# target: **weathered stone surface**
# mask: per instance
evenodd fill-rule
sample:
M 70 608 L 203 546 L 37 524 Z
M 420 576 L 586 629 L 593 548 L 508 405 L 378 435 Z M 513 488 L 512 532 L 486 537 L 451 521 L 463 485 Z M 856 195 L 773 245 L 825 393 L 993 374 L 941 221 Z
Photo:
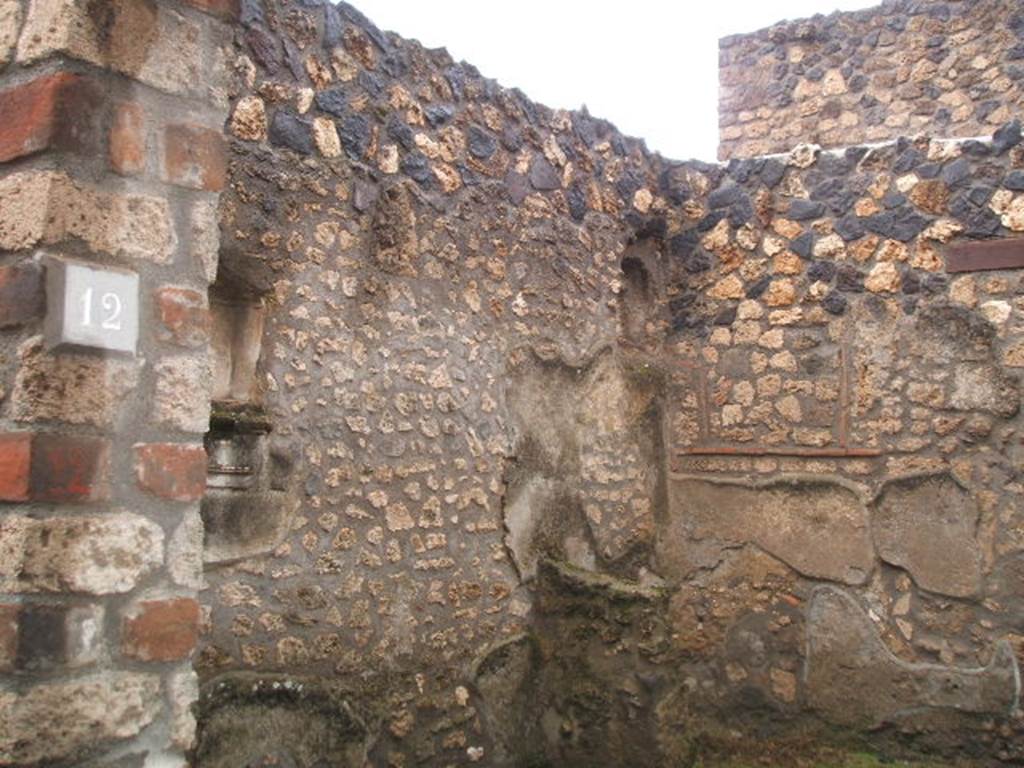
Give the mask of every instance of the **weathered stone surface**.
M 948 185 L 952 187 L 962 183 L 970 177 L 970 165 L 966 158 L 961 157 L 945 165 L 941 172 L 941 179 Z
M 202 690 L 196 757 L 201 764 L 210 768 L 236 768 L 241 760 L 244 765 L 274 766 L 315 764 L 318 760 L 339 768 L 361 768 L 366 762 L 371 735 L 340 689 L 321 679 L 297 678 L 291 676 L 234 674 L 222 676 Z
M 19 642 L 19 615 L 21 608 L 20 604 L 7 602 L 0 604 L 0 672 L 7 673 L 13 670 L 17 661 Z
M 84 354 L 54 353 L 45 351 L 42 338 L 35 337 L 24 342 L 18 349 L 19 365 L 11 397 L 13 417 L 20 421 L 58 420 L 68 423 L 107 426 L 112 425 L 119 414 L 124 397 L 138 384 L 139 366 L 136 361 L 116 358 L 105 358 Z
M 885 484 L 872 506 L 872 531 L 879 555 L 889 563 L 906 569 L 923 589 L 953 596 L 966 597 L 976 594 L 981 586 L 981 551 L 974 536 L 979 512 L 970 494 L 950 476 L 944 474 L 894 480 Z
M 245 41 L 253 57 L 268 73 L 275 74 L 279 71 L 281 64 L 280 42 L 260 25 L 251 24 L 245 32 Z M 253 10 L 252 16 L 262 15 L 263 11 L 259 4 L 253 0 L 241 0 L 243 24 L 248 11 Z
M 825 207 L 823 203 L 802 199 L 796 199 L 790 202 L 787 216 L 794 221 L 806 221 L 816 219 L 822 217 L 825 213 Z
M 253 95 L 247 95 L 240 99 L 235 106 L 230 125 L 231 131 L 237 138 L 248 141 L 263 141 L 267 139 L 267 122 L 265 104 L 259 96 Z
M 450 165 L 443 163 L 437 163 L 432 166 L 432 171 L 440 186 L 443 192 L 450 194 L 462 186 L 462 180 L 457 170 Z
M 39 244 L 57 243 L 67 237 L 80 238 L 94 251 L 163 263 L 170 262 L 176 242 L 167 199 L 149 196 L 112 194 L 74 183 L 63 173 L 51 171 L 26 171 L 11 174 L 0 180 L 0 248 L 19 250 Z
M 709 297 L 719 299 L 738 299 L 742 298 L 746 295 L 742 281 L 735 275 L 729 275 L 722 279 L 709 289 L 708 293 Z M 767 288 L 767 282 L 764 287 Z
M 514 559 L 517 570 L 524 581 L 529 581 L 536 577 L 538 560 L 544 553 L 542 544 L 537 541 L 547 511 L 559 505 L 560 485 L 552 479 L 535 477 L 514 485 L 513 494 L 504 510 L 504 523 L 507 533 L 505 541 Z M 578 567 L 593 569 L 593 553 L 580 553 L 567 558 Z
M 630 378 L 626 370 L 611 356 L 606 354 L 581 371 L 565 365 L 547 367 L 526 365 L 516 375 L 508 397 L 519 433 L 519 447 L 525 454 L 510 478 L 504 510 L 505 540 L 523 580 L 533 580 L 540 561 L 549 557 L 586 570 L 594 570 L 599 559 L 613 565 L 628 559 L 629 554 L 650 544 L 656 510 L 662 503 L 659 487 L 661 473 L 654 463 L 656 428 L 649 418 L 652 393 L 648 387 Z M 609 503 L 602 486 L 617 485 L 616 503 Z
M 348 156 L 354 160 L 360 160 L 365 157 L 371 141 L 371 125 L 363 115 L 353 114 L 344 118 L 340 124 L 340 138 L 341 144 Z
M 1012 477 L 1019 453 L 1010 427 L 982 410 L 951 407 L 958 366 L 984 370 L 1020 346 L 1016 276 L 994 272 L 954 283 L 943 270 L 948 244 L 1004 234 L 999 218 L 1019 206 L 1005 186 L 1024 149 L 913 138 L 837 152 L 803 146 L 790 155 L 713 166 L 665 161 L 586 114 L 551 111 L 393 35 L 374 36 L 346 5 L 247 3 L 249 52 L 236 52 L 233 97 L 259 96 L 269 111 L 345 127 L 343 151 L 295 156 L 279 146 L 232 142 L 232 182 L 222 194 L 223 272 L 266 298 L 258 393 L 277 437 L 296 440 L 271 461 L 271 484 L 296 481 L 296 492 L 208 493 L 203 508 L 210 561 L 241 561 L 206 571 L 210 621 L 196 663 L 205 675 L 240 666 L 357 680 L 385 734 L 366 763 L 414 764 L 528 762 L 521 742 L 536 742 L 550 765 L 656 764 L 662 743 L 675 743 L 679 766 L 694 761 L 679 737 L 701 739 L 690 718 L 658 732 L 661 692 L 678 690 L 688 715 L 707 707 L 731 730 L 727 748 L 800 734 L 819 723 L 804 707 L 805 602 L 819 579 L 859 583 L 897 653 L 969 659 L 1009 625 L 1012 587 L 985 577 L 986 605 L 931 593 L 898 568 L 879 564 L 858 487 L 791 488 L 774 477 L 862 478 L 865 487 L 950 464 L 970 480 L 985 522 L 977 535 L 988 562 L 1021 548 Z M 940 80 L 975 57 L 968 38 L 910 57 L 887 22 L 915 15 L 922 40 L 961 19 L 930 17 L 948 8 L 913 2 L 870 13 L 883 40 L 847 52 L 841 27 L 814 21 L 796 49 L 768 39 L 747 66 L 774 88 L 771 105 L 799 96 L 808 112 L 777 131 L 756 107 L 736 127 L 790 145 L 864 128 L 916 134 L 924 128 L 904 101 L 950 111 L 971 109 L 910 91 L 944 87 Z M 277 700 L 240 714 L 236 736 L 206 742 L 229 765 L 344 763 L 295 742 L 285 726 L 273 740 L 248 736 Z M 664 474 L 669 465 L 700 479 L 735 478 L 693 510 Z M 168 577 L 183 584 L 198 578 L 195 562 L 175 548 L 197 542 L 194 519 L 174 532 Z M 858 69 L 875 45 L 909 61 L 870 79 Z M 516 637 L 529 627 L 543 652 L 535 669 L 518 643 L 491 652 L 495 638 Z M 1001 722 L 971 737 L 970 750 L 995 752 L 1010 742 Z M 486 649 L 494 677 L 459 681 L 470 659 Z M 973 69 L 976 89 L 1010 87 L 994 72 Z M 815 762 L 792 751 L 733 762 Z M 647 586 L 663 596 L 667 611 L 634 599 Z M 317 39 L 323 16 L 333 28 L 331 47 Z M 970 8 L 1004 9 L 1008 0 L 983 0 Z
M 167 566 L 172 579 L 177 585 L 198 590 L 202 585 L 202 578 L 204 534 L 202 518 L 197 510 L 185 513 L 182 520 L 172 534 L 167 546 Z
M 1017 378 L 995 365 L 959 364 L 954 369 L 953 388 L 950 399 L 950 405 L 954 408 L 967 411 L 980 410 L 992 413 L 1008 419 L 1018 412 L 1020 405 L 1020 387 Z
M 826 311 L 833 315 L 840 315 L 844 314 L 848 305 L 848 301 L 844 295 L 836 291 L 830 291 L 823 299 L 822 304 Z
M 949 197 L 949 188 L 939 180 L 927 180 L 917 183 L 908 195 L 910 199 L 919 209 L 935 215 L 940 215 L 945 213 Z
M 403 172 L 421 186 L 425 188 L 429 187 L 433 176 L 430 170 L 429 162 L 424 154 L 417 152 L 410 152 L 402 160 L 400 167 Z
M 821 151 L 821 147 L 817 144 L 802 142 L 793 147 L 789 153 L 787 159 L 787 163 L 792 166 L 805 169 L 811 167 L 817 160 Z
M 160 680 L 158 676 L 127 672 L 109 672 L 68 682 L 39 685 L 19 693 L 0 691 L 0 763 L 24 765 L 53 761 L 78 760 L 106 744 L 134 736 L 153 721 L 162 706 L 160 699 Z
M 45 291 L 44 272 L 40 264 L 27 260 L 0 269 L 0 328 L 9 328 L 25 325 L 42 317 L 45 310 Z
M 278 109 L 275 113 L 269 131 L 269 138 L 271 143 L 280 146 L 285 147 L 301 154 L 307 155 L 313 153 L 314 145 L 312 131 L 312 122 Z
M 208 283 L 212 283 L 216 276 L 218 262 L 220 238 L 218 226 L 217 206 L 215 202 L 207 200 L 199 200 L 193 204 L 190 213 L 190 256 L 194 263 L 199 264 L 203 275 Z
M 1017 196 L 1010 201 L 1002 212 L 1001 221 L 1004 227 L 1013 231 L 1018 232 L 1024 231 L 1024 196 Z
M 9 250 L 17 250 L 31 247 L 42 241 L 49 227 L 46 217 L 55 180 L 57 175 L 47 172 L 38 173 L 17 173 L 11 174 L 0 180 L 0 247 Z
M 417 220 L 412 203 L 412 196 L 410 190 L 402 184 L 396 184 L 384 190 L 374 212 L 373 235 L 374 239 L 373 256 L 381 271 L 397 274 L 410 275 L 416 274 L 416 265 L 418 258 L 418 243 L 416 229 Z
M 443 125 L 449 121 L 454 114 L 454 109 L 452 105 L 448 104 L 435 104 L 425 107 L 424 112 L 425 116 L 430 125 L 436 127 Z
M 329 158 L 338 157 L 341 153 L 341 144 L 337 132 L 334 121 L 328 118 L 317 117 L 313 121 L 312 129 L 313 133 L 314 141 L 321 155 Z
M 196 728 L 196 721 L 192 708 L 199 696 L 198 679 L 196 673 L 191 669 L 185 669 L 172 675 L 168 682 L 168 691 L 171 704 L 171 739 L 175 747 L 182 750 L 189 750 L 195 746 Z
M 796 294 L 795 287 L 792 281 L 787 279 L 776 279 L 771 281 L 763 295 L 763 300 L 766 305 L 770 307 L 784 307 L 792 305 L 796 299 Z
M 493 155 L 497 148 L 497 142 L 490 134 L 477 126 L 471 126 L 468 133 L 468 147 L 469 151 L 474 157 L 484 160 L 488 159 Z
M 875 266 L 865 279 L 864 283 L 864 287 L 869 291 L 877 293 L 893 293 L 899 290 L 900 284 L 900 273 L 892 262 L 881 262 Z
M 203 433 L 209 429 L 209 405 L 211 374 L 208 362 L 204 357 L 181 356 L 166 358 L 155 365 L 156 381 L 153 404 L 155 418 L 159 421 L 186 432 Z
M 990 357 L 995 339 L 995 328 L 978 313 L 949 302 L 938 302 L 922 309 L 917 318 L 916 329 L 919 353 L 936 363 L 952 363 L 965 361 L 980 362 Z
M 1004 640 L 997 644 L 992 661 L 983 669 L 966 669 L 930 664 L 911 664 L 896 658 L 884 645 L 867 614 L 847 592 L 831 587 L 818 587 L 807 610 L 808 653 L 804 679 L 808 703 L 829 721 L 846 726 L 869 727 L 918 712 L 923 708 L 945 709 L 998 715 L 1007 713 L 1016 705 L 1018 684 L 1016 660 L 1009 645 Z
M 530 182 L 535 190 L 545 191 L 557 189 L 561 187 L 561 180 L 555 168 L 542 155 L 537 155 L 533 160 L 530 166 L 529 175 Z
M 538 651 L 534 639 L 526 635 L 520 635 L 499 643 L 481 655 L 473 664 L 473 681 L 484 705 L 483 710 L 489 731 L 495 738 L 493 758 L 497 763 L 513 761 L 523 753 L 522 740 L 531 736 L 535 741 L 542 738 L 538 731 L 539 722 L 530 715 L 536 694 L 536 679 L 538 672 Z M 539 748 L 540 744 L 535 742 L 534 747 Z
M 894 211 L 886 211 L 867 218 L 866 223 L 868 230 L 884 237 L 903 242 L 911 240 L 923 231 L 928 226 L 929 221 L 912 210 L 907 208 L 899 208 Z
M 107 67 L 160 89 L 179 94 L 195 92 L 200 85 L 201 33 L 199 24 L 174 9 L 155 3 L 132 0 L 112 0 L 105 8 L 104 25 L 95 25 L 89 15 L 96 11 L 87 3 L 58 0 L 43 0 L 31 3 L 18 44 L 18 61 L 33 62 L 55 53 L 64 53 L 102 67 Z
M 1007 189 L 1017 191 L 1024 191 L 1024 171 L 1015 170 L 1007 174 L 1003 181 L 1003 186 Z
M 874 552 L 871 544 L 866 510 L 859 496 L 847 487 L 835 482 L 794 478 L 765 484 L 746 485 L 732 482 L 673 478 L 670 483 L 670 503 L 667 522 L 657 538 L 658 559 L 665 574 L 682 580 L 696 568 L 715 559 L 723 548 L 743 543 L 755 544 L 803 575 L 856 584 L 864 583 L 874 568 Z M 831 542 L 827 547 L 820 545 L 824 541 Z
M 1 0 L 0 5 L 0 70 L 10 61 L 16 43 L 21 21 L 21 4 L 16 0 Z
M 154 523 L 136 515 L 116 512 L 109 515 L 53 518 L 39 520 L 13 515 L 0 520 L 0 584 L 4 592 L 21 593 L 70 591 L 97 594 L 125 593 L 134 588 L 140 577 L 163 563 L 163 531 Z
M 298 499 L 291 495 L 278 491 L 240 493 L 210 489 L 204 497 L 201 509 L 203 528 L 203 558 L 206 563 L 225 562 L 249 558 L 272 551 L 284 541 L 293 522 Z
M 1014 120 L 1002 126 L 993 133 L 992 140 L 992 145 L 993 151 L 999 154 L 1005 152 L 1020 143 L 1022 136 L 1021 124 L 1019 120 Z

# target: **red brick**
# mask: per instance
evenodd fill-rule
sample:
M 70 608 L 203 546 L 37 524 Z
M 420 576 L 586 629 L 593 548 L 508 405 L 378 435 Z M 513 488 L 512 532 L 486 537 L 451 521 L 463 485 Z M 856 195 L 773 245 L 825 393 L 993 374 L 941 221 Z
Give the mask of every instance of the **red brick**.
M 96 438 L 44 433 L 23 432 L 0 435 L 0 501 L 35 501 L 54 502 L 89 501 L 103 498 L 107 495 L 109 454 L 107 441 Z
M 29 492 L 30 465 L 32 433 L 10 433 L 0 435 L 0 501 L 24 501 L 28 499 Z
M 210 317 L 204 294 L 196 290 L 166 286 L 157 290 L 155 296 L 155 306 L 161 327 L 158 332 L 160 338 L 185 347 L 197 347 L 205 345 L 209 341 Z
M 146 661 L 172 661 L 186 658 L 194 648 L 197 642 L 200 611 L 198 602 L 190 598 L 178 598 L 162 601 L 145 601 L 137 605 L 132 614 L 125 618 L 122 629 L 122 652 L 127 656 Z
M 136 474 L 138 485 L 147 492 L 163 498 L 180 501 L 196 501 L 203 497 L 206 481 L 207 456 L 203 446 L 183 444 L 159 444 L 139 444 L 135 446 L 136 460 Z
M 36 434 L 33 440 L 31 456 L 30 483 L 30 496 L 33 501 L 60 502 L 91 501 L 105 498 L 108 494 L 109 448 L 107 441 L 98 438 L 51 434 Z
M 0 604 L 0 672 L 11 671 L 15 666 L 18 648 L 18 618 L 20 606 L 16 604 Z
M 167 180 L 177 185 L 210 191 L 220 191 L 224 187 L 226 175 L 226 161 L 225 142 L 221 132 L 197 125 L 179 124 L 168 126 L 165 132 L 164 163 Z
M 239 17 L 240 4 L 238 0 L 184 0 L 187 4 L 197 9 L 225 19 L 235 19 Z
M 24 262 L 0 268 L 0 328 L 4 328 L 22 325 L 42 317 L 45 310 L 44 272 L 41 266 L 34 262 Z
M 74 149 L 80 146 L 84 138 L 90 131 L 101 101 L 89 83 L 79 76 L 64 72 L 39 77 L 35 80 L 0 92 L 0 115 L 5 116 L 0 129 L 0 162 L 5 162 L 51 148 Z
M 145 135 L 144 112 L 140 105 L 130 102 L 118 104 L 115 109 L 109 139 L 109 156 L 112 169 L 121 175 L 137 175 L 145 169 Z

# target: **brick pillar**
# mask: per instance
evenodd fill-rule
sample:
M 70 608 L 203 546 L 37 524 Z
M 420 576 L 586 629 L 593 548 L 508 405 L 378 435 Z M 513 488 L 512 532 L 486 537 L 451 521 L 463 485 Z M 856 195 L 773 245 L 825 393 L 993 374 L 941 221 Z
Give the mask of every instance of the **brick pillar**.
M 199 504 L 206 480 L 202 437 L 209 419 L 208 288 L 217 268 L 217 196 L 225 181 L 225 68 L 233 9 L 231 2 L 123 0 L 0 0 L 0 355 L 0 764 L 183 766 L 195 731 L 189 707 L 197 695 L 191 659 L 201 617 L 196 596 L 201 581 L 202 537 Z M 56 304 L 45 279 L 55 260 L 69 260 L 137 274 L 139 331 L 135 355 L 49 343 L 43 320 Z

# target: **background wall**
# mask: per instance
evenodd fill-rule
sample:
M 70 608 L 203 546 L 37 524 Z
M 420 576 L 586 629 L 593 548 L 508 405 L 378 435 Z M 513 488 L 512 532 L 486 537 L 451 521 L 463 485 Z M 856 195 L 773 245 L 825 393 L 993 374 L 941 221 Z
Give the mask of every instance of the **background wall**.
M 1015 450 L 1019 404 L 1017 276 L 1011 271 L 950 273 L 956 244 L 1019 232 L 1020 127 L 1009 123 L 987 141 L 905 140 L 823 154 L 810 149 L 716 166 L 664 162 L 585 114 L 551 112 L 435 52 L 382 33 L 349 6 L 310 8 L 269 3 L 244 7 L 233 68 L 230 190 L 222 197 L 222 275 L 267 313 L 252 407 L 270 424 L 268 451 L 294 457 L 284 482 L 296 505 L 265 553 L 208 568 L 200 672 L 207 681 L 199 762 L 224 766 L 247 758 L 386 764 L 657 764 L 709 754 L 807 755 L 807 733 L 819 749 L 848 746 L 872 731 L 871 748 L 1019 759 L 1014 740 L 1017 696 L 1019 529 Z M 958 269 L 991 267 L 969 251 Z
M 226 670 L 278 671 L 339 679 L 362 708 L 380 764 L 436 753 L 435 760 L 465 759 L 469 749 L 492 750 L 463 678 L 474 657 L 528 629 L 533 598 L 522 581 L 536 570 L 537 525 L 577 530 L 579 558 L 621 560 L 651 531 L 647 476 L 656 474 L 615 430 L 628 413 L 598 412 L 624 389 L 617 363 L 601 363 L 610 383 L 593 382 L 602 404 L 582 402 L 579 380 L 610 355 L 619 333 L 620 259 L 629 241 L 648 229 L 663 233 L 669 213 L 665 196 L 685 183 L 652 164 L 639 145 L 585 115 L 552 112 L 480 77 L 472 68 L 378 31 L 353 10 L 268 4 L 253 8 L 237 38 L 228 191 L 222 202 L 222 270 L 267 304 L 255 403 L 272 423 L 270 450 L 294 457 L 289 476 L 301 505 L 268 556 L 217 565 L 208 571 L 206 632 L 198 666 L 208 678 Z M 585 505 L 594 519 L 609 553 L 597 553 L 582 529 Z M 576 427 L 572 410 L 589 407 L 594 425 Z M 514 494 L 523 520 L 505 525 Z M 520 434 L 528 428 L 543 432 L 535 441 Z M 204 743 L 219 756 L 217 736 Z
M 202 534 L 198 503 L 204 491 L 206 458 L 200 439 L 209 426 L 206 287 L 215 274 L 218 243 L 216 197 L 225 180 L 222 126 L 226 104 L 217 49 L 224 40 L 230 8 L 211 3 L 183 4 L 121 0 L 93 3 L 0 1 L 0 480 L 0 764 L 11 765 L 182 766 L 194 739 L 197 680 L 190 661 L 199 630 Z M 49 348 L 43 338 L 43 316 L 56 314 L 59 297 L 45 289 L 45 275 L 54 273 L 56 260 L 75 260 L 98 268 L 127 270 L 138 276 L 139 340 L 130 354 L 92 348 Z
M 966 0 L 954 2 L 887 1 L 878 8 L 782 23 L 752 34 L 731 36 L 720 40 L 719 159 L 788 151 L 795 143 L 810 142 L 830 147 L 881 141 L 924 132 L 934 135 L 964 137 L 988 135 L 1014 115 L 1021 104 L 1024 73 L 1024 19 L 1016 3 L 997 0 Z

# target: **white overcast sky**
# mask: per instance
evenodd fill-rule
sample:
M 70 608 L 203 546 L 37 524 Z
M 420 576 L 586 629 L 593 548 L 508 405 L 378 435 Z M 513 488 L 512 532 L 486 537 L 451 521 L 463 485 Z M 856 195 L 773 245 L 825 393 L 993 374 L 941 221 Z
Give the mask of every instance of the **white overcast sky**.
M 624 133 L 646 139 L 648 147 L 674 159 L 714 159 L 717 145 L 717 39 L 722 36 L 759 29 L 777 21 L 878 5 L 877 0 L 632 0 L 614 3 L 588 0 L 349 0 L 380 27 L 417 40 L 429 48 L 446 47 L 455 60 L 465 60 L 505 86 L 521 88 L 531 99 L 555 108 L 577 108 L 585 104 L 592 115 L 611 121 Z

